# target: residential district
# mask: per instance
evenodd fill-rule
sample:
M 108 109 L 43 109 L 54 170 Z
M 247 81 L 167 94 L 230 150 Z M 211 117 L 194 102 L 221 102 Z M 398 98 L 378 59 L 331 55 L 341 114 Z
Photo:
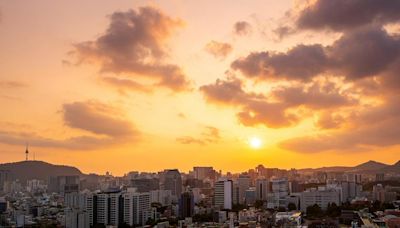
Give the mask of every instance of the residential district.
M 48 179 L 29 179 L 22 181 L 15 178 L 16 171 L 0 169 L 0 227 L 60 227 L 75 228 L 98 227 L 312 227 L 400 227 L 400 173 L 396 171 L 377 171 L 373 164 L 367 163 L 347 170 L 333 169 L 317 169 L 287 170 L 265 167 L 261 165 L 242 173 L 223 173 L 211 167 L 195 167 L 188 173 L 181 172 L 177 169 L 169 169 L 154 173 L 132 171 L 121 177 L 114 176 L 109 173 L 105 175 L 88 174 L 82 175 L 56 175 L 48 172 Z

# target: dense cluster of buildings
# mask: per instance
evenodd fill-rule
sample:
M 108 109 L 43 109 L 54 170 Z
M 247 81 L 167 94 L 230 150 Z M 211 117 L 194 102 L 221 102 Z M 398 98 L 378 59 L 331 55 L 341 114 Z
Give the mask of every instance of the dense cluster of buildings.
M 384 174 L 368 174 L 312 171 L 304 172 L 267 168 L 261 165 L 246 172 L 235 174 L 218 172 L 211 167 L 195 167 L 188 173 L 182 173 L 175 169 L 164 170 L 157 173 L 131 172 L 121 177 L 115 177 L 111 175 L 51 176 L 46 180 L 31 179 L 24 183 L 12 178 L 10 171 L 0 169 L 0 222 L 2 226 L 25 227 L 37 225 L 53 225 L 71 228 L 82 228 L 100 226 L 122 227 L 120 226 L 135 227 L 145 226 L 152 227 L 258 227 L 289 226 L 302 227 L 314 222 L 326 223 L 326 220 L 320 221 L 316 218 L 311 218 L 313 207 L 324 212 L 345 205 L 340 214 L 333 218 L 330 225 L 338 226 L 342 223 L 356 227 L 394 227 L 400 225 L 400 217 L 399 204 L 400 188 L 392 184 L 400 180 L 396 174 L 390 177 L 392 185 L 387 184 Z M 389 208 L 380 208 L 373 212 L 367 209 L 375 204 L 385 205 Z M 349 207 L 357 208 L 349 211 Z M 372 186 L 367 190 L 363 187 Z

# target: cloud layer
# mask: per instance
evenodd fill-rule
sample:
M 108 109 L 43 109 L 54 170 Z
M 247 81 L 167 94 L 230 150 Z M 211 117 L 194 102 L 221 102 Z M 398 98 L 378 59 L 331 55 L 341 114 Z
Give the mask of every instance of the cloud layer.
M 284 25 L 274 31 L 282 36 L 306 30 L 310 32 L 320 33 L 323 29 L 341 33 L 340 37 L 329 45 L 298 43 L 286 51 L 278 52 L 266 50 L 253 51 L 233 61 L 228 72 L 237 76 L 233 78 L 219 79 L 214 83 L 199 87 L 206 101 L 213 104 L 227 106 L 235 109 L 238 120 L 241 124 L 251 127 L 260 125 L 271 128 L 294 127 L 305 119 L 313 117 L 315 128 L 312 133 L 283 141 L 280 146 L 289 150 L 301 152 L 346 151 L 361 151 L 377 148 L 399 145 L 400 139 L 400 132 L 397 127 L 400 122 L 399 116 L 400 79 L 399 75 L 400 65 L 400 35 L 386 30 L 386 25 L 400 22 L 400 2 L 395 0 L 383 1 L 366 0 L 344 1 L 317 0 L 299 11 L 289 13 L 294 18 L 293 26 Z M 254 83 L 272 85 L 262 93 L 254 93 L 247 85 Z
M 190 83 L 183 71 L 178 65 L 168 62 L 168 56 L 166 42 L 173 32 L 184 24 L 181 20 L 169 17 L 159 10 L 152 7 L 142 7 L 137 10 L 131 10 L 124 12 L 114 12 L 110 17 L 110 23 L 104 34 L 92 41 L 88 41 L 75 44 L 73 53 L 78 56 L 78 62 L 87 62 L 100 64 L 101 71 L 129 75 L 133 77 L 139 77 L 149 78 L 155 80 L 155 85 L 166 87 L 176 91 L 186 90 Z
M 41 136 L 35 132 L 23 131 L 0 131 L 0 142 L 13 145 L 23 145 L 28 141 L 30 145 L 39 147 L 60 148 L 76 150 L 81 150 L 94 149 L 124 143 L 134 143 L 138 141 L 140 137 L 140 132 L 136 130 L 133 124 L 129 121 L 122 118 L 116 108 L 105 104 L 93 101 L 77 102 L 64 104 L 62 108 L 63 121 L 66 126 L 86 132 L 81 135 L 63 139 L 59 139 Z

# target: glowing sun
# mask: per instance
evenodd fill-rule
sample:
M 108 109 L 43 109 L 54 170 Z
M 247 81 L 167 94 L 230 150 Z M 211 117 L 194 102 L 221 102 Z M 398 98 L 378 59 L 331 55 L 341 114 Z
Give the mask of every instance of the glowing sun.
M 250 147 L 255 148 L 253 149 L 257 149 L 261 147 L 262 146 L 262 142 L 260 138 L 256 137 L 253 137 L 249 139 L 249 143 Z

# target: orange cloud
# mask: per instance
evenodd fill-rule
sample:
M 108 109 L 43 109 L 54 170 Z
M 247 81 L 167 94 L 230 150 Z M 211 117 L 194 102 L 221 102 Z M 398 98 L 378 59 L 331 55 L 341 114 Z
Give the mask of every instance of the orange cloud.
M 223 59 L 225 58 L 232 52 L 233 48 L 229 43 L 224 43 L 215 41 L 211 41 L 206 45 L 205 50 L 212 55 L 217 58 Z
M 252 30 L 252 26 L 248 22 L 244 21 L 239 21 L 234 24 L 233 29 L 234 33 L 241 36 L 245 36 L 251 34 Z
M 353 106 L 357 104 L 357 100 L 354 99 L 346 93 L 340 92 L 338 86 L 332 85 L 328 82 L 324 83 L 314 82 L 301 86 L 292 85 L 288 86 L 282 86 L 275 88 L 268 94 L 258 94 L 244 91 L 243 82 L 237 78 L 229 78 L 226 80 L 218 80 L 213 84 L 201 86 L 200 90 L 203 94 L 206 100 L 211 103 L 220 104 L 239 108 L 241 110 L 237 113 L 237 117 L 240 123 L 246 126 L 253 126 L 262 125 L 273 128 L 280 128 L 292 126 L 300 122 L 302 119 L 299 114 L 295 114 L 293 111 L 301 107 L 305 108 L 311 111 L 319 110 L 336 109 L 348 106 Z
M 137 91 L 147 93 L 153 92 L 152 91 L 150 87 L 150 86 L 143 85 L 135 81 L 129 79 L 125 79 L 114 77 L 103 77 L 102 76 L 101 81 L 110 86 L 115 88 L 123 94 L 127 91 Z
M 185 136 L 180 137 L 176 138 L 176 141 L 182 144 L 195 144 L 204 145 L 212 143 L 216 143 L 219 142 L 220 138 L 221 138 L 219 129 L 211 126 L 208 126 L 204 127 L 203 131 L 199 137 Z
M 13 145 L 25 145 L 26 141 L 31 145 L 37 147 L 62 148 L 76 150 L 90 150 L 117 144 L 129 143 L 133 143 L 138 141 L 140 137 L 140 132 L 136 130 L 132 123 L 121 118 L 117 109 L 108 105 L 92 101 L 86 102 L 76 102 L 63 105 L 63 111 L 62 111 L 64 123 L 69 127 L 82 130 L 91 133 L 64 139 L 55 139 L 47 137 L 44 137 L 34 132 L 26 131 L 0 131 L 0 142 L 3 143 Z
M 110 23 L 105 33 L 93 41 L 88 41 L 75 44 L 73 54 L 77 55 L 78 59 L 78 63 L 83 62 L 96 63 L 100 64 L 102 72 L 112 72 L 118 74 L 124 73 L 132 76 L 150 78 L 156 81 L 156 85 L 166 87 L 176 91 L 187 90 L 190 84 L 182 70 L 178 65 L 172 64 L 167 62 L 168 55 L 167 50 L 166 41 L 171 35 L 175 29 L 184 25 L 181 20 L 169 17 L 159 10 L 152 7 L 142 7 L 137 10 L 131 10 L 124 12 L 114 12 L 110 18 Z

